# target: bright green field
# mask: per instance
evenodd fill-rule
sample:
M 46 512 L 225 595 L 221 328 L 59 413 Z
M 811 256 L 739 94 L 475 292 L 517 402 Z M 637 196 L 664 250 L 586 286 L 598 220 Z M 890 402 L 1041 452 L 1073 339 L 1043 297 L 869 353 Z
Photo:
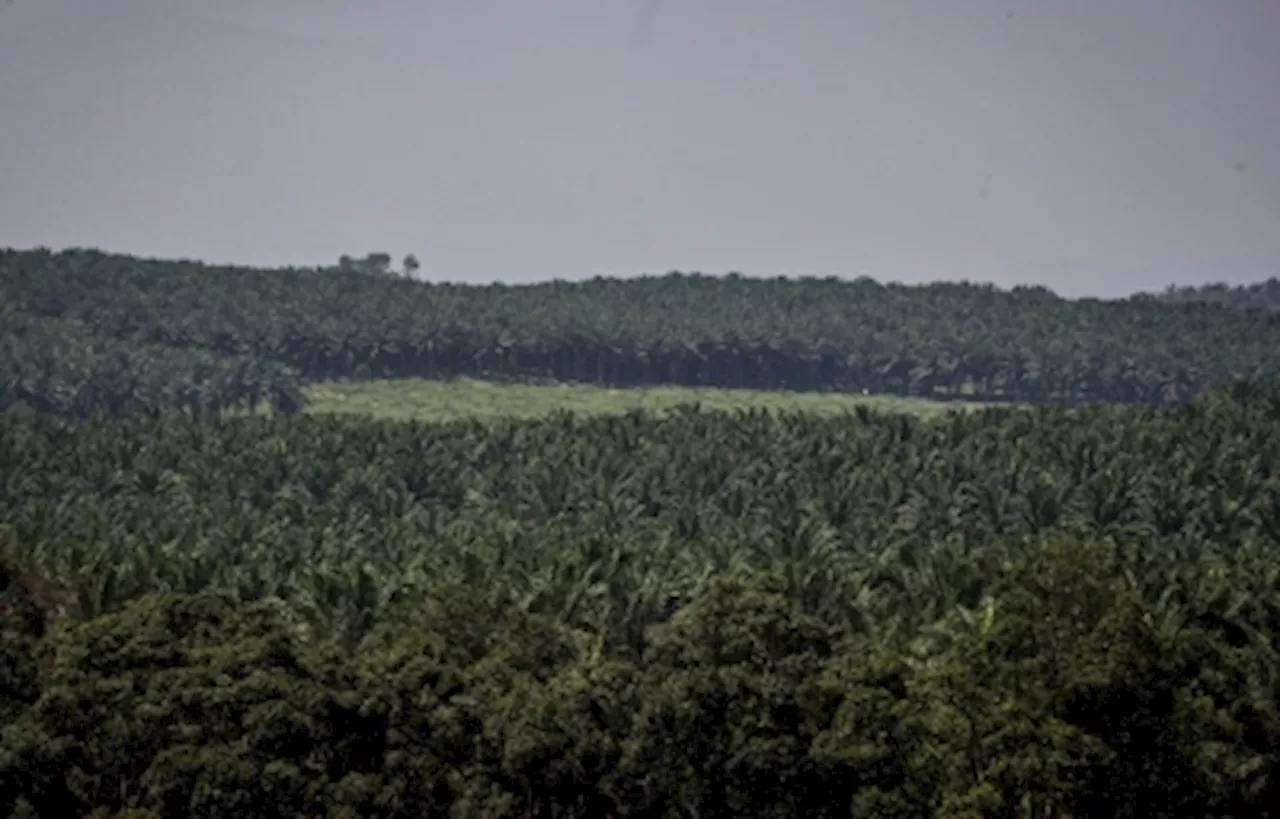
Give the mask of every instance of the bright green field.
M 862 406 L 883 411 L 930 417 L 979 404 L 944 403 L 897 397 L 669 387 L 618 389 L 576 384 L 505 384 L 466 379 L 447 381 L 410 379 L 362 382 L 331 382 L 309 386 L 310 412 L 362 414 L 397 420 L 446 421 L 465 418 L 524 418 L 544 416 L 561 409 L 583 414 L 620 414 L 635 409 L 662 411 L 679 405 L 696 403 L 709 410 L 755 408 L 837 414 Z

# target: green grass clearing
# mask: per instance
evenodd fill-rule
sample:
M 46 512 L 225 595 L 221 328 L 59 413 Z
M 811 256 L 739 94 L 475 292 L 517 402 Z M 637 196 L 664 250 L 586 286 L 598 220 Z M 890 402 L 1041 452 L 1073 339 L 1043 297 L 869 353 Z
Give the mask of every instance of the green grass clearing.
M 621 414 L 634 409 L 661 411 L 694 402 L 709 410 L 731 410 L 747 408 L 838 414 L 862 405 L 879 411 L 934 417 L 952 411 L 983 406 L 976 403 L 948 403 L 901 397 L 826 393 L 801 393 L 680 387 L 659 387 L 618 389 L 580 384 L 540 384 L 496 383 L 470 379 L 440 381 L 421 379 L 405 379 L 358 382 L 327 382 L 308 386 L 309 412 L 371 415 L 379 418 L 438 422 L 469 418 L 486 419 L 543 417 L 561 409 L 583 414 Z

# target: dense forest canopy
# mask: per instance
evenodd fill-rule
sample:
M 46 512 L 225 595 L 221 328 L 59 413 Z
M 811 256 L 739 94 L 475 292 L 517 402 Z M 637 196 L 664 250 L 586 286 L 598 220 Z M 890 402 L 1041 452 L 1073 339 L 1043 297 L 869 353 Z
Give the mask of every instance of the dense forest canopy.
M 308 379 L 472 375 L 507 378 L 542 378 L 627 385 L 663 383 L 798 390 L 861 390 L 945 399 L 965 398 L 1027 402 L 1176 402 L 1232 379 L 1280 375 L 1280 317 L 1195 302 L 1171 303 L 1160 299 L 1066 300 L 1036 286 L 1008 290 L 975 284 L 885 285 L 869 280 L 720 278 L 691 274 L 516 286 L 435 284 L 333 268 L 264 270 L 134 258 L 84 249 L 60 252 L 0 250 L 0 303 L 29 316 L 77 321 L 105 338 L 274 361 Z M 234 391 L 210 400 L 233 407 L 246 400 Z M 287 384 L 264 385 L 266 391 L 289 393 Z
M 383 816 L 1271 816 L 1280 799 L 1280 659 L 1273 644 L 1280 627 L 1280 392 L 1244 386 L 1176 408 L 993 409 L 926 422 L 865 411 L 831 419 L 762 413 L 708 414 L 427 425 L 293 415 L 199 419 L 183 414 L 79 422 L 33 413 L 0 423 L 0 535 L 19 547 L 0 560 L 0 630 L 6 635 L 0 715 L 0 810 L 49 815 Z

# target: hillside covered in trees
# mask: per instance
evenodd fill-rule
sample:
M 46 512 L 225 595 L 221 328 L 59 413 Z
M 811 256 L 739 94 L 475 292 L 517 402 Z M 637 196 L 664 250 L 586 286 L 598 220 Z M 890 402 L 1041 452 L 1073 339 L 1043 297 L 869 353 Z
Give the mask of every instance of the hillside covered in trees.
M 870 281 L 719 278 L 690 274 L 520 286 L 431 284 L 334 268 L 266 270 L 208 266 L 193 262 L 146 260 L 85 250 L 60 252 L 0 250 L 0 299 L 8 323 L 16 312 L 30 322 L 57 321 L 87 341 L 77 342 L 92 378 L 70 377 L 97 398 L 68 399 L 55 363 L 41 360 L 39 332 L 4 348 L 5 398 L 82 411 L 88 402 L 105 410 L 166 402 L 152 395 L 181 394 L 184 405 L 212 410 L 269 403 L 296 409 L 302 380 L 407 376 L 549 379 L 622 385 L 671 384 L 801 390 L 857 390 L 932 398 L 1041 403 L 1175 403 L 1233 379 L 1280 375 L 1280 317 L 1194 302 L 1176 304 L 1153 298 L 1110 301 L 1062 299 L 1041 288 L 999 289 L 971 284 L 885 285 Z M 134 385 L 112 361 L 145 359 L 150 381 Z M 261 362 L 242 385 L 222 375 L 247 368 L 246 357 Z M 166 391 L 151 381 L 167 377 L 174 383 Z

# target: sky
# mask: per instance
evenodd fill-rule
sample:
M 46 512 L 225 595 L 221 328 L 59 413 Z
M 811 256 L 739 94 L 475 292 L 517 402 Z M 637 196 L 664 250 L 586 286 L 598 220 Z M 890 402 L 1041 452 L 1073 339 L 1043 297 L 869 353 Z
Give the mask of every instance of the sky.
M 341 254 L 415 253 L 427 278 L 461 281 L 520 281 L 686 271 L 756 275 L 870 276 L 887 281 L 965 280 L 1045 285 L 1067 296 L 1111 296 L 1205 281 L 1249 282 L 1280 274 L 1280 3 L 1269 0 L 278 0 L 0 0 L 0 246 L 92 247 L 141 255 L 270 266 L 332 264 Z

